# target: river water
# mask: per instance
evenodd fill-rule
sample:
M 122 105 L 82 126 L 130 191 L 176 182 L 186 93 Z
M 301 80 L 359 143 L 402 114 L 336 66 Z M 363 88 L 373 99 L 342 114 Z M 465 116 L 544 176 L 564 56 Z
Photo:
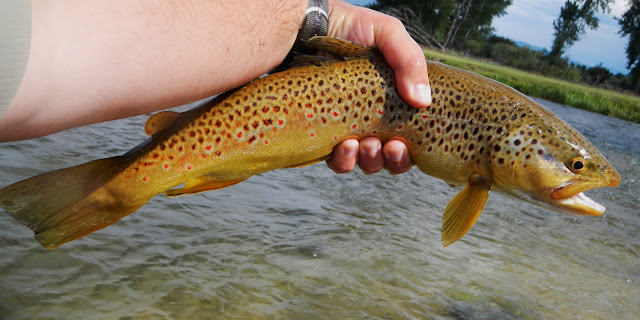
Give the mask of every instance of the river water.
M 31 231 L 0 210 L 0 319 L 456 319 L 640 319 L 640 141 L 640 125 L 541 101 L 589 138 L 622 174 L 621 186 L 588 192 L 590 197 L 608 208 L 601 217 L 576 217 L 559 214 L 493 192 L 476 226 L 460 241 L 444 249 L 440 243 L 441 216 L 449 200 L 459 191 L 414 169 L 403 175 L 349 173 L 335 176 L 324 164 L 269 172 L 232 187 L 199 195 L 170 199 L 159 195 L 133 214 L 107 228 L 48 252 L 38 244 Z M 40 173 L 123 153 L 144 139 L 143 126 L 146 115 L 71 130 L 35 140 L 0 144 L 0 187 Z

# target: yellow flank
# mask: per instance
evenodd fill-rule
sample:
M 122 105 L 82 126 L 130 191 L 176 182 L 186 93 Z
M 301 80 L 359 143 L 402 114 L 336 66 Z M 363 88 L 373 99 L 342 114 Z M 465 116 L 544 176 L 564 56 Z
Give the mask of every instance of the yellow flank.
M 404 103 L 395 92 L 393 73 L 376 50 L 336 39 L 317 37 L 309 40 L 309 46 L 324 51 L 324 56 L 299 56 L 292 68 L 254 81 L 238 89 L 221 95 L 206 105 L 184 113 L 161 112 L 149 118 L 144 129 L 151 139 L 123 156 L 101 160 L 31 178 L 0 190 L 0 204 L 15 218 L 32 228 L 42 245 L 52 248 L 109 225 L 143 205 L 152 197 L 160 193 L 177 196 L 222 188 L 245 180 L 253 175 L 275 169 L 308 165 L 328 158 L 336 144 L 348 138 L 378 137 L 382 140 L 398 139 L 407 143 L 413 161 L 425 173 L 442 179 L 451 184 L 466 186 L 445 209 L 442 238 L 444 246 L 454 242 L 468 231 L 479 216 L 492 189 L 563 212 L 592 215 L 602 214 L 604 208 L 581 193 L 592 188 L 617 185 L 621 178 L 595 147 L 574 129 L 538 104 L 513 89 L 478 75 L 436 63 L 428 63 L 433 102 L 427 109 L 415 109 Z

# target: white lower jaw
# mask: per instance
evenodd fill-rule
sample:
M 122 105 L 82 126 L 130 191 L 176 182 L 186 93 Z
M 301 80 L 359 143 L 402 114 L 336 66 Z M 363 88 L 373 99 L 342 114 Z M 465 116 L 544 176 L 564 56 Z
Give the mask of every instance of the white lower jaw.
M 562 206 L 570 208 L 588 208 L 592 210 L 598 214 L 604 213 L 605 207 L 594 201 L 582 193 L 577 194 L 568 198 L 557 200 L 558 203 Z
M 496 186 L 494 190 L 502 193 L 531 203 L 551 210 L 567 214 L 576 215 L 592 215 L 596 216 L 604 213 L 605 207 L 594 201 L 588 197 L 583 193 L 579 193 L 569 198 L 554 200 L 548 195 L 540 198 L 524 192 L 516 188 L 510 188 L 504 189 Z M 590 213 L 586 213 L 585 211 L 590 211 Z

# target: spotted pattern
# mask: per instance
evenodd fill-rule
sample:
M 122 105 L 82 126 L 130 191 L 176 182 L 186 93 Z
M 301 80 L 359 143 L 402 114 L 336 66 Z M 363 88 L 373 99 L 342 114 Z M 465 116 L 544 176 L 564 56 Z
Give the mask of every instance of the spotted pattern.
M 557 118 L 512 89 L 496 85 L 489 80 L 437 64 L 428 64 L 432 93 L 432 105 L 425 109 L 411 108 L 400 99 L 394 89 L 393 72 L 383 63 L 380 55 L 373 54 L 359 59 L 322 60 L 317 63 L 292 69 L 256 80 L 237 91 L 220 96 L 207 105 L 186 113 L 169 129 L 156 134 L 151 144 L 140 152 L 130 168 L 143 182 L 174 185 L 219 170 L 246 172 L 248 176 L 273 169 L 304 163 L 328 154 L 338 142 L 351 137 L 377 136 L 383 140 L 400 139 L 408 144 L 414 161 L 423 169 L 438 162 L 444 170 L 448 166 L 463 167 L 476 172 L 490 172 L 493 167 L 512 166 L 535 157 L 558 156 L 556 142 L 563 141 L 583 146 L 586 140 L 563 122 L 549 121 L 548 117 Z M 247 160 L 247 154 L 261 161 Z M 236 165 L 226 162 L 245 161 Z M 598 166 L 609 165 L 603 160 Z

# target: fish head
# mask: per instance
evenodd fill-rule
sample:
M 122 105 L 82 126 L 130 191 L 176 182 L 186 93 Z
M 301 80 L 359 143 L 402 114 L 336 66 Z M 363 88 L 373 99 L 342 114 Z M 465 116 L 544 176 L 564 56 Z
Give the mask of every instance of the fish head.
M 494 186 L 497 190 L 524 200 L 557 211 L 577 215 L 601 215 L 606 209 L 585 195 L 584 191 L 602 187 L 613 187 L 619 185 L 621 178 L 617 171 L 593 145 L 575 129 L 552 115 L 552 118 L 534 123 L 525 124 L 511 130 L 496 143 L 491 150 L 490 163 L 493 174 Z

